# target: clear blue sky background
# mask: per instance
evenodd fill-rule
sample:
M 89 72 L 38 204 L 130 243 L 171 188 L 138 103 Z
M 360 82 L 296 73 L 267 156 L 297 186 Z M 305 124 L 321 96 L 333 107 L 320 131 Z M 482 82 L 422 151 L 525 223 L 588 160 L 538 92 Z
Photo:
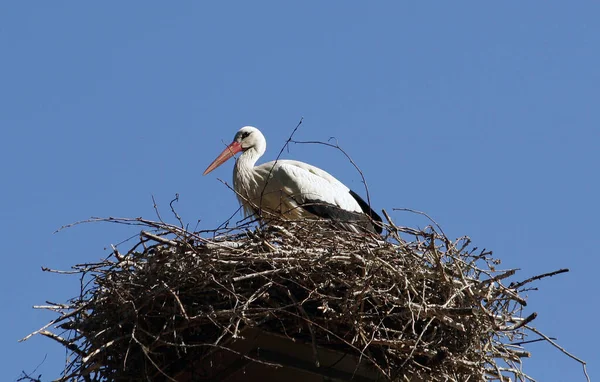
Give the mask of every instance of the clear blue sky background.
M 265 159 L 273 159 L 301 116 L 305 118 L 296 138 L 322 141 L 334 136 L 365 172 L 374 204 L 379 208 L 407 207 L 429 212 L 452 238 L 469 234 L 478 246 L 493 249 L 506 268 L 518 267 L 522 278 L 568 266 L 572 273 L 539 282 L 540 291 L 529 294 L 530 310 L 540 313 L 534 325 L 589 362 L 591 377 L 598 376 L 598 251 L 600 107 L 600 4 L 592 1 L 466 2 L 210 2 L 41 2 L 15 2 L 0 3 L 0 109 L 2 181 L 0 203 L 2 243 L 0 381 L 16 380 L 22 370 L 31 371 L 46 358 L 38 370 L 47 379 L 59 376 L 65 354 L 61 347 L 42 337 L 18 344 L 17 340 L 54 318 L 52 313 L 35 311 L 30 306 L 49 300 L 60 302 L 78 293 L 76 279 L 41 273 L 40 265 L 65 269 L 74 263 L 93 261 L 109 254 L 104 248 L 132 233 L 119 225 L 91 224 L 52 234 L 61 225 L 93 216 L 153 217 L 151 194 L 165 211 L 176 192 L 182 197 L 177 209 L 186 221 L 213 228 L 236 210 L 238 201 L 216 178 L 231 179 L 232 162 L 204 178 L 200 174 L 241 126 L 251 124 L 261 128 L 269 142 Z M 545 343 L 530 345 L 533 356 L 524 370 L 541 381 L 584 381 L 580 366 Z M 338 152 L 315 145 L 294 145 L 285 156 L 320 166 L 363 194 L 359 175 Z M 397 224 L 425 224 L 407 213 L 393 213 Z

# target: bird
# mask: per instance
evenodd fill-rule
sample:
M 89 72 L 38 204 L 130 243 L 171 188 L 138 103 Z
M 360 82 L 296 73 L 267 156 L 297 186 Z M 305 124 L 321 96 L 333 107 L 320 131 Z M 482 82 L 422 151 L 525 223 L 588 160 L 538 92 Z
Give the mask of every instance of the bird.
M 207 175 L 236 154 L 241 152 L 235 163 L 233 173 L 233 188 L 246 216 L 277 217 L 283 220 L 327 219 L 339 224 L 344 229 L 356 232 L 367 231 L 380 234 L 382 230 L 382 218 L 360 196 L 327 172 L 319 168 L 300 161 L 279 159 L 255 166 L 256 162 L 266 152 L 266 139 L 258 128 L 251 126 L 244 126 L 235 135 L 233 140 L 204 171 L 203 175 Z

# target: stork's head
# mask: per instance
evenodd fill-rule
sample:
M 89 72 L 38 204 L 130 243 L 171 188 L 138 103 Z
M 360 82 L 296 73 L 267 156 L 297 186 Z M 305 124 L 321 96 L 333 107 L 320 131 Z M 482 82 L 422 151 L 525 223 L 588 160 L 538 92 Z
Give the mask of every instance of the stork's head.
M 238 142 L 241 147 L 241 151 L 247 150 L 251 148 L 254 148 L 262 155 L 266 149 L 266 141 L 262 133 L 256 128 L 252 126 L 245 126 L 238 131 L 233 139 L 233 143 Z
M 250 126 L 244 126 L 235 135 L 231 144 L 227 146 L 224 150 L 208 167 L 202 175 L 206 175 L 235 155 L 236 153 L 249 151 L 257 158 L 261 156 L 266 150 L 266 141 L 262 133 L 257 128 Z

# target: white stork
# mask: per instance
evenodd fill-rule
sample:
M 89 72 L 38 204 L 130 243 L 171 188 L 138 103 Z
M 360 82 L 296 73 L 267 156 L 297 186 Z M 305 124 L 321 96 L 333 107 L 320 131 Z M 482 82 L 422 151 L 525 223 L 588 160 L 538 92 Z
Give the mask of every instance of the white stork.
M 381 219 L 362 198 L 327 172 L 309 164 L 292 160 L 277 160 L 254 166 L 266 149 L 266 140 L 261 132 L 255 127 L 245 126 L 237 132 L 231 144 L 208 166 L 203 175 L 208 174 L 237 153 L 242 152 L 235 164 L 233 174 L 234 189 L 246 216 L 254 214 L 269 214 L 288 220 L 296 220 L 306 218 L 325 218 L 341 223 L 343 227 L 356 231 L 356 225 L 381 233 L 382 229 L 380 225 Z

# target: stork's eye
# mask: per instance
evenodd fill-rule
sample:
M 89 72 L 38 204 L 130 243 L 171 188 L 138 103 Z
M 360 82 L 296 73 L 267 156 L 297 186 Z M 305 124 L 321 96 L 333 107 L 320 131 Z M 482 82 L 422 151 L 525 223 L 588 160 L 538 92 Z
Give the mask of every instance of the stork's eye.
M 246 132 L 248 131 L 244 132 L 243 132 L 241 136 L 241 139 L 244 139 L 250 135 L 250 132 Z

